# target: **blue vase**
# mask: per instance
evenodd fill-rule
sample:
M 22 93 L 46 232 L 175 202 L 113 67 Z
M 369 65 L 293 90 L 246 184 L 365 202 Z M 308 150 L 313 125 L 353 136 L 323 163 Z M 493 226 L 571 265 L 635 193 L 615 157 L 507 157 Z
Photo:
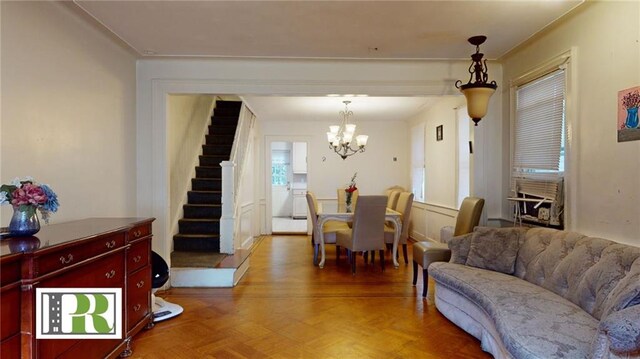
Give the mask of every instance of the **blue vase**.
M 627 108 L 627 116 L 625 124 L 625 127 L 628 128 L 632 129 L 634 128 L 638 128 L 639 123 L 638 112 L 638 107 Z
M 40 230 L 40 224 L 35 209 L 31 210 L 21 211 L 18 209 L 14 208 L 14 212 L 9 225 L 9 231 L 11 237 L 17 237 L 32 236 Z

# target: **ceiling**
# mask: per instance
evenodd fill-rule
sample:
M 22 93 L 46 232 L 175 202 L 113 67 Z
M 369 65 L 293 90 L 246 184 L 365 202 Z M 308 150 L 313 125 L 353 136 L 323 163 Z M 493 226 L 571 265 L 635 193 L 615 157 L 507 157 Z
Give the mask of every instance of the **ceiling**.
M 488 58 L 498 58 L 580 4 L 583 0 L 569 0 L 409 1 L 245 1 L 76 1 L 76 4 L 142 55 L 169 56 L 311 58 L 455 59 L 468 58 L 474 49 L 465 41 L 470 36 L 482 34 L 489 38 L 483 49 Z
M 474 48 L 466 41 L 469 36 L 484 34 L 489 38 L 481 49 L 489 59 L 498 58 L 582 3 L 584 0 L 549 0 L 527 1 L 522 0 L 448 1 L 261 1 L 76 1 L 76 4 L 144 57 L 221 57 L 371 59 L 468 59 Z M 249 96 L 244 98 L 260 118 L 326 120 L 337 121 L 344 97 L 307 97 Z M 356 121 L 383 120 L 405 120 L 433 103 L 436 99 L 425 97 L 354 97 L 350 106 Z

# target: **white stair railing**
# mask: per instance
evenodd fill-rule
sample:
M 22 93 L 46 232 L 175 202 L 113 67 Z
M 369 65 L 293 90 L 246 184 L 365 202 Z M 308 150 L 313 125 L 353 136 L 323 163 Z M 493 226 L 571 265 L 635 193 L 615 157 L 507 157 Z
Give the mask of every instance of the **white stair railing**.
M 240 205 L 238 201 L 239 186 L 241 182 L 244 169 L 244 165 L 249 147 L 250 135 L 252 129 L 255 122 L 255 116 L 245 104 L 242 104 L 231 152 L 230 160 L 221 162 L 222 172 L 222 211 L 220 221 L 220 253 L 233 254 L 235 250 L 234 239 L 239 231 L 239 219 Z

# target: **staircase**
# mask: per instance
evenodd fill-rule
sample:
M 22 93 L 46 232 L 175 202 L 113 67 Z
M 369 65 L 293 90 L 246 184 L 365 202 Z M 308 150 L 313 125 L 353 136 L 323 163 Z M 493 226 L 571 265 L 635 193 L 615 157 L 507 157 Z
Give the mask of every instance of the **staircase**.
M 174 236 L 174 251 L 196 252 L 220 252 L 220 238 L 221 194 L 221 172 L 220 161 L 229 161 L 242 102 L 232 101 L 217 101 L 208 131 L 202 153 L 199 157 L 199 164 L 196 168 L 196 177 L 192 179 L 192 190 L 188 192 L 188 202 L 183 206 L 184 216 L 179 222 L 179 233 Z

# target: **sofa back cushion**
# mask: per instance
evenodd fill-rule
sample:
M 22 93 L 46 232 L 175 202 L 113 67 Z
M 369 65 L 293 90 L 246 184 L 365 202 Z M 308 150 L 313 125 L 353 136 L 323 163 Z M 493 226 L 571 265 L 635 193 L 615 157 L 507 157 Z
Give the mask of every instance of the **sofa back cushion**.
M 469 253 L 465 265 L 510 274 L 514 272 L 515 261 L 520 245 L 520 235 L 523 231 L 519 228 L 504 228 L 476 227 L 471 238 Z
M 636 279 L 640 277 L 640 248 L 620 244 L 604 239 L 592 238 L 573 232 L 555 230 L 543 228 L 534 228 L 527 231 L 524 242 L 519 250 L 514 275 L 547 289 L 573 302 L 597 319 L 640 302 L 640 285 Z

